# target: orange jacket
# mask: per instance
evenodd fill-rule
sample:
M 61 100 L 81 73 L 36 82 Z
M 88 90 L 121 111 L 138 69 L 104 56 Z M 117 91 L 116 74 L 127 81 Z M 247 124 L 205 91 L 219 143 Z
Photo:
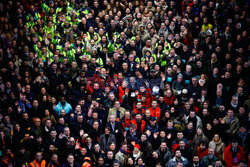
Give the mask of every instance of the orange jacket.
M 46 161 L 44 160 L 42 160 L 40 164 L 39 162 L 35 160 L 29 163 L 29 167 L 46 167 Z
M 141 122 L 141 133 L 143 133 L 145 128 L 146 124 L 144 120 L 141 120 L 142 124 Z M 135 129 L 136 131 L 137 129 L 137 124 L 136 119 L 134 119 L 130 122 L 136 126 Z
M 2 158 L 2 162 L 7 165 L 8 165 L 13 162 L 14 158 L 14 155 L 12 154 L 8 155 L 6 155 Z
M 154 110 L 151 106 L 149 109 L 151 113 L 152 118 L 153 117 L 157 117 L 157 121 L 158 123 L 161 115 L 161 111 L 159 107 L 156 107 Z

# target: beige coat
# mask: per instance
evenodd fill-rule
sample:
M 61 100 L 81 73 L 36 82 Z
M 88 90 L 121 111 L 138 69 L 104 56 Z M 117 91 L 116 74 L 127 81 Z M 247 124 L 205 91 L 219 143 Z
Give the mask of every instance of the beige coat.
M 110 108 L 109 111 L 107 121 L 109 121 L 111 115 L 115 115 L 117 118 L 117 109 L 115 108 Z M 124 114 L 126 110 L 124 109 L 126 108 L 121 107 L 119 108 L 120 114 L 120 119 L 124 117 Z
M 209 146 L 209 148 L 213 148 L 215 151 L 216 156 L 221 160 L 223 160 L 223 156 L 225 147 L 225 145 L 220 138 L 218 142 L 216 142 L 214 141 L 214 137 L 212 141 L 210 141 Z

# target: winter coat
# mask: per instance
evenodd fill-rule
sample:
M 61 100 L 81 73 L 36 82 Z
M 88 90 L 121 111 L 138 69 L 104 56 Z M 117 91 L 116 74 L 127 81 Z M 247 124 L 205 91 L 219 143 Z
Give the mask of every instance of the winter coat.
M 228 116 L 226 116 L 222 119 L 226 122 L 224 123 L 230 126 L 230 128 L 225 132 L 230 133 L 232 133 L 234 135 L 237 131 L 239 127 L 239 121 L 237 117 L 235 115 L 231 123 L 231 126 L 229 122 Z
M 209 144 L 209 148 L 213 148 L 215 151 L 215 155 L 221 160 L 223 160 L 223 156 L 225 148 L 225 144 L 223 143 L 221 139 L 220 138 L 218 142 L 216 142 L 214 141 L 214 137 L 213 139 Z
M 231 151 L 232 144 L 228 145 L 225 149 L 224 154 L 224 160 L 226 164 L 226 167 L 228 167 L 237 166 L 240 161 L 245 161 L 245 160 L 244 153 L 245 155 L 243 148 L 240 146 L 238 146 L 238 149 L 236 154 L 237 162 L 234 162 L 234 160 L 232 156 L 232 149 Z

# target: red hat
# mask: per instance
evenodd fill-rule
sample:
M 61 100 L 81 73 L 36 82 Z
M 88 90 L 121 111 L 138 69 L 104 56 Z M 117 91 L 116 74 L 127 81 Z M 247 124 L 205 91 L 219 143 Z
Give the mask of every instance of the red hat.
M 140 149 L 140 145 L 139 144 L 135 144 L 134 148 L 136 148 Z

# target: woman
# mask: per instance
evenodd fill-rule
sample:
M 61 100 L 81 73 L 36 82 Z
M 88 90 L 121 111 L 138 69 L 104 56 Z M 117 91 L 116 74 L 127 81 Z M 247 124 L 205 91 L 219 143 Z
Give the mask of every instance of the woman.
M 222 141 L 219 135 L 220 134 L 214 134 L 214 138 L 213 138 L 211 142 L 210 140 L 209 147 L 209 148 L 213 148 L 215 151 L 215 156 L 221 160 L 221 161 L 223 160 L 223 156 L 225 148 L 225 145 Z
M 136 167 L 145 167 L 145 165 L 143 160 L 140 156 L 140 158 L 138 158 L 136 163 L 137 163 Z
M 204 141 L 208 143 L 209 142 L 207 138 L 203 133 L 202 129 L 201 128 L 197 128 L 196 133 L 193 139 L 191 144 L 191 148 L 194 154 L 197 152 L 197 148 L 200 144 L 203 140 Z
M 168 120 L 172 119 L 169 111 L 167 110 L 165 113 L 164 117 L 159 121 L 159 126 L 160 128 L 164 128 L 167 124 Z
M 45 125 L 46 120 L 50 119 L 52 123 L 52 125 L 56 125 L 57 122 L 54 116 L 50 113 L 49 109 L 45 109 L 44 113 L 44 117 L 42 119 L 42 124 Z
M 140 145 L 136 144 L 134 147 L 134 149 L 132 153 L 132 155 L 135 161 L 136 161 L 143 156 L 143 154 L 140 150 Z
M 128 157 L 126 161 L 125 160 L 125 164 L 124 167 L 135 167 L 133 158 L 132 157 Z

